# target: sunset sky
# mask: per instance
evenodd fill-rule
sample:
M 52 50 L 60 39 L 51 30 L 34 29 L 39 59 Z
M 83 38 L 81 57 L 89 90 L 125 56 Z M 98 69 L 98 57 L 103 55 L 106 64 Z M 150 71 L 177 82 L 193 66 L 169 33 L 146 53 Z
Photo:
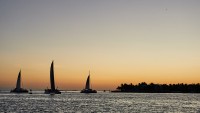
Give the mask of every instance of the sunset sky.
M 91 75 L 92 88 L 97 90 L 108 89 L 112 90 L 122 83 L 131 83 L 136 84 L 143 81 L 148 83 L 152 82 L 157 83 L 200 83 L 200 0 L 107 0 L 16 0 L 0 0 L 0 89 L 11 89 L 15 87 L 18 73 L 21 68 L 23 87 L 30 89 L 37 89 L 42 90 L 50 86 L 50 81 L 49 74 L 51 61 L 54 60 L 55 82 L 59 89 L 65 89 L 70 90 L 74 89 L 79 90 L 83 88 L 90 69 Z

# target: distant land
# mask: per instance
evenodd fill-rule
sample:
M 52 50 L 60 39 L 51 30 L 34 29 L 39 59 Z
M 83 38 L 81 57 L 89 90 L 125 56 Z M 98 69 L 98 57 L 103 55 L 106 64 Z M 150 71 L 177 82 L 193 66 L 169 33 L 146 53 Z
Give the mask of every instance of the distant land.
M 175 84 L 156 84 L 152 83 L 148 84 L 144 82 L 142 82 L 136 85 L 130 84 L 123 83 L 125 84 L 121 84 L 121 86 L 118 86 L 116 90 L 115 90 L 111 92 L 128 92 L 145 93 L 200 93 L 200 85 L 199 83 L 195 84 L 185 84 L 181 83 Z

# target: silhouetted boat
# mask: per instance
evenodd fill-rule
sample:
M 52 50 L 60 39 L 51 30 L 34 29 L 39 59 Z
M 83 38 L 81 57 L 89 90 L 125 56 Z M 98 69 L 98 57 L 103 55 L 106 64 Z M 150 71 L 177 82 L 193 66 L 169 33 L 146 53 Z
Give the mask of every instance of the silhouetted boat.
M 13 93 L 28 93 L 28 90 L 26 89 L 21 88 L 21 69 L 18 75 L 16 86 L 17 87 L 9 92 Z
M 61 92 L 57 89 L 55 89 L 55 85 L 54 76 L 54 62 L 52 61 L 50 69 L 50 81 L 51 89 L 45 89 L 45 92 L 43 93 L 48 94 L 61 94 Z
M 30 89 L 29 92 L 29 94 L 32 94 L 32 89 Z
M 92 89 L 90 89 L 90 71 L 86 82 L 86 84 L 85 89 L 81 90 L 81 93 L 97 93 L 97 91 Z

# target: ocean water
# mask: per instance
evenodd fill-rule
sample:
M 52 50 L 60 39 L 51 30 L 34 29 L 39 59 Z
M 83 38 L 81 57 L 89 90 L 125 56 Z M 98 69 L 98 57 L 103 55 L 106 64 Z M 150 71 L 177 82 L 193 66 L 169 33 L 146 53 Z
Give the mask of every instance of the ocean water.
M 200 94 L 193 94 L 171 93 L 116 93 L 102 92 L 94 94 L 84 94 L 77 92 L 63 92 L 59 95 L 53 95 L 43 94 L 43 92 L 33 92 L 33 94 L 14 94 L 2 92 L 0 94 L 0 112 L 67 112 L 88 113 L 93 112 L 102 113 L 100 112 L 107 113 L 111 112 L 132 113 L 136 113 L 140 112 L 145 113 L 151 113 L 176 112 L 191 113 L 200 113 Z

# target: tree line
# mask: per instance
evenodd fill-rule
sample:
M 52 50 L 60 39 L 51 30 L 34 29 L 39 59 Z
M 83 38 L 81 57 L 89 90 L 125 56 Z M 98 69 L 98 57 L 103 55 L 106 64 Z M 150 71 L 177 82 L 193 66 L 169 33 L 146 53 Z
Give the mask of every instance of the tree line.
M 200 93 L 200 85 L 199 83 L 195 84 L 186 84 L 182 83 L 174 84 L 156 84 L 152 83 L 148 84 L 144 82 L 142 82 L 136 85 L 131 84 L 133 83 L 128 84 L 124 83 L 125 84 L 121 84 L 121 86 L 118 86 L 116 91 L 112 91 L 115 92 L 133 92 L 150 93 Z

